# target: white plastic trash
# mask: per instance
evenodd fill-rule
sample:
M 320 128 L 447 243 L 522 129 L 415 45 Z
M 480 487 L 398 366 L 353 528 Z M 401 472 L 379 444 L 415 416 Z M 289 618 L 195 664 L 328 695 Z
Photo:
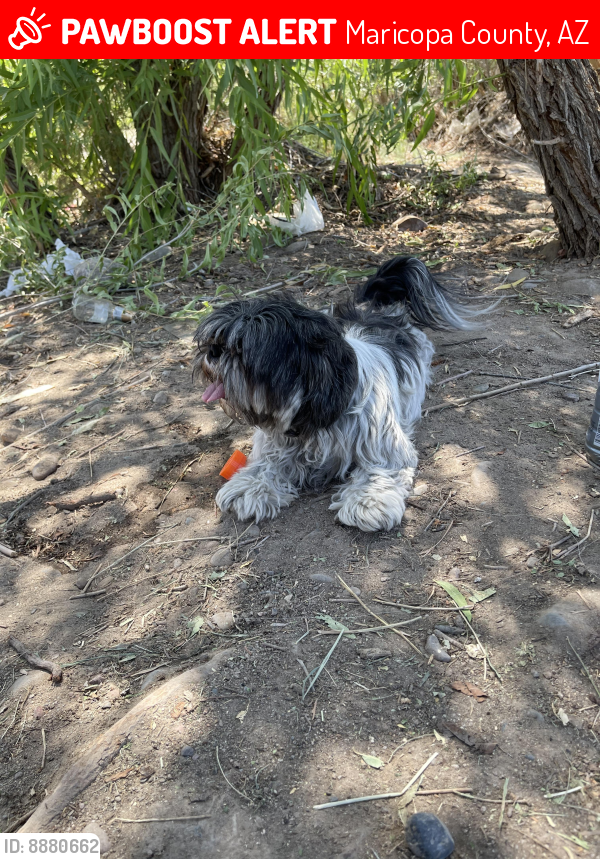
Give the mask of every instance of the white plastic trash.
M 76 252 L 67 247 L 60 239 L 56 239 L 55 244 L 56 252 L 64 250 L 64 254 L 60 254 L 67 275 L 73 276 L 75 267 L 81 262 L 81 256 Z M 27 284 L 27 273 L 20 269 L 11 271 L 6 288 L 0 292 L 0 297 L 7 297 L 18 291 Z M 53 253 L 46 256 L 39 266 L 39 270 L 44 271 L 51 276 L 55 272 L 59 261 L 57 253 Z
M 283 215 L 268 215 L 269 222 L 274 226 L 295 236 L 299 236 L 309 233 L 323 230 L 325 225 L 323 216 L 317 201 L 315 197 L 306 191 L 303 198 L 302 205 L 299 200 L 293 203 L 293 216 L 291 220 L 286 219 Z

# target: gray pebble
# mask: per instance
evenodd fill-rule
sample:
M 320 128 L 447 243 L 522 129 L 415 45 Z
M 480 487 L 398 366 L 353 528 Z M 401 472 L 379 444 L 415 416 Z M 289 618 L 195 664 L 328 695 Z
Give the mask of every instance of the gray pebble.
M 4 445 L 8 445 L 13 443 L 20 436 L 21 431 L 18 427 L 10 426 L 0 431 L 0 440 Z
M 483 393 L 489 390 L 491 384 L 487 383 L 483 383 L 477 385 L 473 387 L 473 391 L 477 393 Z
M 358 651 L 359 656 L 363 658 L 372 660 L 386 658 L 391 657 L 391 651 L 386 649 L 375 647 L 366 647 L 364 648 L 360 648 Z
M 534 755 L 530 753 L 526 753 L 525 756 L 526 760 L 533 761 L 537 760 L 536 759 Z
M 538 679 L 540 676 L 539 672 L 535 670 L 532 670 L 531 672 L 532 676 L 536 679 Z
M 322 573 L 314 573 L 309 576 L 310 580 L 317 583 L 328 584 L 334 584 L 334 579 L 330 576 L 326 574 Z
M 420 812 L 411 816 L 407 821 L 405 835 L 408 848 L 419 859 L 447 859 L 455 849 L 454 841 L 448 829 L 436 815 L 426 812 Z
M 578 402 L 580 398 L 578 394 L 574 391 L 568 390 L 563 390 L 561 393 L 562 398 L 568 401 L 573 402 Z
M 528 709 L 525 715 L 530 718 L 540 723 L 544 723 L 544 718 L 543 714 L 536 710 L 532 709 Z
M 160 407 L 167 405 L 169 401 L 169 397 L 166 391 L 158 391 L 153 398 L 153 403 Z
M 538 559 L 535 555 L 531 555 L 526 561 L 526 565 L 529 569 L 533 569 L 537 567 L 539 563 Z
M 180 753 L 182 757 L 190 758 L 194 756 L 195 752 L 194 748 L 190 745 L 186 745 L 182 748 Z
M 94 821 L 92 821 L 81 832 L 91 834 L 97 837 L 99 841 L 100 854 L 108 853 L 111 849 L 111 843 L 107 835 L 101 827 Z
M 452 657 L 442 648 L 435 634 L 432 634 L 428 636 L 425 646 L 426 652 L 432 654 L 437 661 L 444 662 L 450 662 Z
M 38 461 L 33 467 L 31 471 L 31 475 L 35 480 L 40 481 L 45 479 L 56 471 L 58 467 L 58 458 L 51 456 L 47 456 Z
M 245 534 L 245 538 L 250 539 L 259 537 L 261 532 L 259 526 L 255 524 L 251 524 L 247 529 Z
M 474 468 L 471 474 L 471 484 L 475 487 L 479 488 L 480 487 L 485 488 L 490 480 L 491 462 L 487 461 L 480 461 Z
M 215 552 L 210 559 L 210 563 L 213 568 L 224 569 L 229 567 L 233 562 L 233 556 L 231 552 L 228 548 L 224 547 Z

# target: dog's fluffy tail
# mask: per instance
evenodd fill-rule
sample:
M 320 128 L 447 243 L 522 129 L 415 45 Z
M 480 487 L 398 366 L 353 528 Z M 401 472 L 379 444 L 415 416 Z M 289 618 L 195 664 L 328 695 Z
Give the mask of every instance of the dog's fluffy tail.
M 471 329 L 477 327 L 477 317 L 493 308 L 479 309 L 469 307 L 446 287 L 437 282 L 422 261 L 416 258 L 407 256 L 397 256 L 386 262 L 363 284 L 357 288 L 356 302 L 368 302 L 377 309 L 399 303 L 406 305 L 417 322 L 433 329 L 443 330 L 460 329 Z

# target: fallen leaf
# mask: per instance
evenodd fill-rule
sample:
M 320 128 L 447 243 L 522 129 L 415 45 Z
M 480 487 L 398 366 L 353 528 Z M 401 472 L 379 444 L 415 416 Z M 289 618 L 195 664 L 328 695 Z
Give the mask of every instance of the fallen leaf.
M 460 535 L 460 539 L 464 542 L 468 542 L 468 540 L 467 535 Z
M 329 628 L 338 632 L 347 631 L 349 628 L 342 623 L 334 619 L 328 615 L 325 614 L 321 615 L 315 615 L 316 619 L 322 620 L 326 623 Z M 353 635 L 349 635 L 346 637 L 354 639 L 356 637 Z
M 558 717 L 561 721 L 564 727 L 565 726 L 569 723 L 569 718 L 563 708 L 559 708 L 557 715 Z
M 170 716 L 174 719 L 178 719 L 186 707 L 186 701 L 179 701 L 175 706 Z
M 454 690 L 473 697 L 480 703 L 482 703 L 488 695 L 478 687 L 466 681 L 455 681 L 451 683 L 451 688 Z
M 562 520 L 564 523 L 575 537 L 579 537 L 580 533 L 579 529 L 574 526 L 571 522 L 569 518 L 566 514 L 562 514 Z
M 191 637 L 195 636 L 200 630 L 204 623 L 204 617 L 198 616 L 189 621 L 187 626 L 191 628 Z
M 546 421 L 538 421 L 530 423 L 527 425 L 532 428 L 544 428 L 551 425 L 550 422 Z
M 413 784 L 399 800 L 398 809 L 398 814 L 401 821 L 405 826 L 409 815 L 408 812 L 408 807 L 413 801 L 421 784 L 422 778 Z
M 457 587 L 450 583 L 445 581 L 435 580 L 435 583 L 444 589 L 459 608 L 470 604 Z M 466 610 L 462 612 L 467 620 L 471 621 L 472 617 L 470 610 Z
M 106 782 L 110 782 L 126 778 L 135 768 L 133 765 L 125 770 L 112 775 L 106 778 Z
M 238 713 L 235 718 L 241 722 L 239 723 L 243 723 L 244 719 L 247 714 L 249 707 L 249 703 L 246 708 Z
M 479 753 L 488 755 L 493 753 L 498 744 L 494 742 L 487 742 L 481 738 L 470 734 L 465 730 L 454 723 L 446 722 L 442 722 L 442 726 L 452 733 L 455 737 L 468 746 Z
M 355 752 L 354 753 L 360 756 L 368 766 L 376 769 L 380 769 L 384 766 L 384 762 L 379 758 L 365 753 Z
M 438 741 L 442 743 L 443 746 L 447 743 L 447 739 L 442 735 L 435 730 L 435 728 L 434 727 L 433 732 L 437 742 Z
M 474 659 L 484 659 L 484 654 L 479 644 L 474 643 L 470 643 L 465 645 L 465 650 L 470 657 Z
M 464 583 L 463 586 L 469 593 L 470 600 L 473 602 L 479 602 L 484 600 L 492 596 L 496 593 L 496 589 L 493 587 L 488 588 L 482 591 L 471 588 L 467 583 Z

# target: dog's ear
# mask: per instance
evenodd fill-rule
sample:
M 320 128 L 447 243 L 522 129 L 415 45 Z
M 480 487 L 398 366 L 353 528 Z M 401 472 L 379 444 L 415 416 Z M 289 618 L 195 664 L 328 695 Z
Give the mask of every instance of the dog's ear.
M 358 372 L 356 355 L 333 320 L 327 318 L 327 325 L 314 332 L 304 341 L 302 351 L 300 381 L 302 388 L 302 401 L 291 427 L 295 431 L 303 435 L 331 426 L 344 412 L 348 406 L 358 383 Z

